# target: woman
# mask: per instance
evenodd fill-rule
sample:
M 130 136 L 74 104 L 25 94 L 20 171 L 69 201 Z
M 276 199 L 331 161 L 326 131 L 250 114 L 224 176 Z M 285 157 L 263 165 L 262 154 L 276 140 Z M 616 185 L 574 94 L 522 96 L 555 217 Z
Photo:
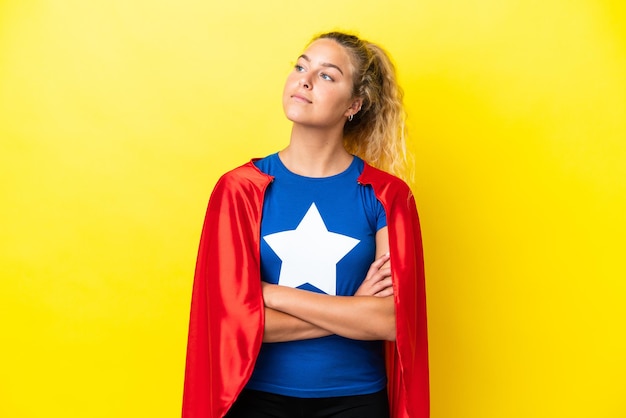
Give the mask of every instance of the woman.
M 398 178 L 369 164 L 399 174 L 404 160 L 404 113 L 392 63 L 382 49 L 352 35 L 334 32 L 318 36 L 308 45 L 288 77 L 283 94 L 284 113 L 293 124 L 289 145 L 278 153 L 248 163 L 224 175 L 216 185 L 209 202 L 201 239 L 195 276 L 189 332 L 183 408 L 183 417 L 338 417 L 425 417 L 429 415 L 426 316 L 421 238 L 414 199 L 407 185 Z

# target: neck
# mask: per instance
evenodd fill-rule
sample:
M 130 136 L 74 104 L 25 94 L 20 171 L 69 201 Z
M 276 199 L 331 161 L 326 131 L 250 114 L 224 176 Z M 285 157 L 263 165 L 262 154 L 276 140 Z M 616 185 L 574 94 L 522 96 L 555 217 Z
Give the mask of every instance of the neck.
M 307 129 L 295 124 L 292 129 L 290 143 L 285 149 L 279 152 L 281 160 L 289 170 L 297 174 L 309 177 L 326 177 L 341 173 L 351 164 L 353 157 L 344 149 L 342 132 L 334 133 L 324 130 Z

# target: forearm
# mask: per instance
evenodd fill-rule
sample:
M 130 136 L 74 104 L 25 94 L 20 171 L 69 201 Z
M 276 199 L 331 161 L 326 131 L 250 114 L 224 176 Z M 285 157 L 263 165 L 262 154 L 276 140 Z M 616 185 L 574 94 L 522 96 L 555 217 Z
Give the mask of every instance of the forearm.
M 360 340 L 395 340 L 395 309 L 393 296 L 384 297 L 368 296 L 334 296 L 281 286 L 273 285 L 267 285 L 264 293 L 266 306 L 310 323 L 322 329 L 348 338 Z
M 266 307 L 265 310 L 265 322 L 263 342 L 281 342 L 317 338 L 331 335 L 332 333 L 311 323 L 283 312 Z

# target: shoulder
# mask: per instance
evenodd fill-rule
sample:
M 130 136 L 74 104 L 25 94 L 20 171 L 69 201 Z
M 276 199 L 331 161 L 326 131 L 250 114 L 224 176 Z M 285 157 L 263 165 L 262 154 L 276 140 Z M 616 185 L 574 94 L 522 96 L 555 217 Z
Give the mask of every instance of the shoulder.
M 220 181 L 250 181 L 254 182 L 263 181 L 271 181 L 271 176 L 261 171 L 254 163 L 259 159 L 253 159 L 225 173 L 221 176 Z
M 255 159 L 252 160 L 225 173 L 220 177 L 214 188 L 214 193 L 235 192 L 245 192 L 251 189 L 264 189 L 272 180 L 271 176 L 259 170 L 259 169 L 254 163 Z
M 359 178 L 359 183 L 371 185 L 375 193 L 379 198 L 412 197 L 412 193 L 410 188 L 406 182 L 400 178 L 396 176 L 365 163 L 363 170 Z

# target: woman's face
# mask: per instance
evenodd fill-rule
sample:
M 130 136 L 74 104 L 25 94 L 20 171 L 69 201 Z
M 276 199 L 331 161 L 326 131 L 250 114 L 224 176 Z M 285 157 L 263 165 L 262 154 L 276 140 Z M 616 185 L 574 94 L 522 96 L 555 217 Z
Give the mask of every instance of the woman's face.
M 345 48 L 333 40 L 329 39 L 318 39 L 310 44 L 297 61 L 293 71 L 288 75 L 283 94 L 283 108 L 288 119 L 295 123 L 320 128 L 335 128 L 339 126 L 343 127 L 348 116 L 356 112 L 360 107 L 360 100 L 353 96 L 353 69 L 349 54 Z

